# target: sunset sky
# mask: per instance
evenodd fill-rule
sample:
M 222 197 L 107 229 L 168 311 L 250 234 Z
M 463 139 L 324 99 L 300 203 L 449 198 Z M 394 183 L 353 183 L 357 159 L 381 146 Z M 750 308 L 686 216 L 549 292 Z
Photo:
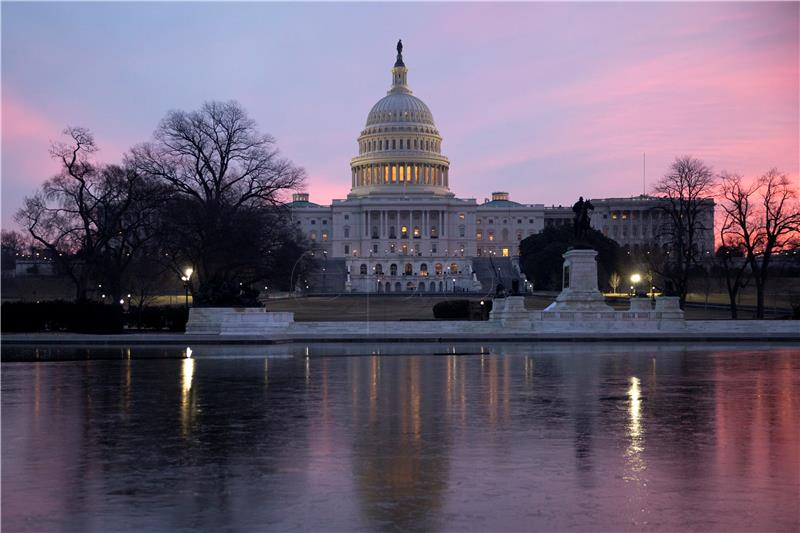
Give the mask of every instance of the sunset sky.
M 450 187 L 458 196 L 482 199 L 495 190 L 508 190 L 513 199 L 524 203 L 567 204 L 580 195 L 592 197 L 629 196 L 642 193 L 642 152 L 647 152 L 647 189 L 678 155 L 690 154 L 705 160 L 715 168 L 755 176 L 774 166 L 799 179 L 798 33 L 800 9 L 799 3 L 442 4 L 94 3 L 2 3 L 2 224 L 7 229 L 23 199 L 56 170 L 47 149 L 66 125 L 81 125 L 95 132 L 101 161 L 116 162 L 131 145 L 149 139 L 160 119 L 171 109 L 196 109 L 205 99 L 239 100 L 264 131 L 275 136 L 283 153 L 308 171 L 311 200 L 322 204 L 347 195 L 350 182 L 349 159 L 358 153 L 356 141 L 371 107 L 389 89 L 397 39 L 402 37 L 410 87 L 430 107 L 443 138 L 442 150 L 451 160 Z

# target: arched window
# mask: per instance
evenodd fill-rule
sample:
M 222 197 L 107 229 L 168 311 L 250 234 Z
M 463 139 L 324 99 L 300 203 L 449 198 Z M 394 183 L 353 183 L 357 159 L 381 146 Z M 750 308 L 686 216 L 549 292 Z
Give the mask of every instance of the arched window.
M 494 231 L 489 231 L 488 234 L 488 240 L 490 241 L 494 241 L 495 238 Z
M 383 275 L 382 264 L 379 264 L 381 263 L 375 265 L 375 274 L 378 275 Z
M 454 274 L 458 273 L 458 264 L 454 262 L 455 263 L 451 263 L 450 268 L 450 272 Z
M 394 287 L 394 291 L 397 292 L 401 292 L 402 288 L 401 284 L 400 282 L 396 282 Z
M 385 285 L 385 292 L 390 292 L 391 286 L 390 282 L 386 282 Z
M 361 264 L 360 267 L 360 274 L 363 275 L 367 275 L 367 265 L 365 264 Z
M 431 282 L 430 285 L 430 292 L 435 292 L 436 290 L 436 284 L 435 282 Z
M 421 292 L 425 292 L 426 291 L 426 287 L 425 283 L 420 283 L 419 287 L 419 291 Z
M 409 291 L 413 291 L 415 287 L 413 282 L 408 282 L 406 285 L 406 290 Z
M 396 276 L 397 274 L 397 264 L 391 264 L 390 267 L 390 275 L 392 276 Z
M 406 263 L 404 267 L 404 274 L 407 275 L 412 275 L 413 271 L 413 267 L 411 263 Z
M 316 241 L 317 237 L 317 232 L 312 230 L 309 235 L 309 239 L 312 241 Z
M 440 263 L 436 263 L 435 266 L 435 273 L 438 275 L 442 274 L 443 270 L 443 265 Z
M 422 263 L 420 266 L 419 270 L 420 276 L 424 277 L 428 276 L 428 267 L 426 263 Z

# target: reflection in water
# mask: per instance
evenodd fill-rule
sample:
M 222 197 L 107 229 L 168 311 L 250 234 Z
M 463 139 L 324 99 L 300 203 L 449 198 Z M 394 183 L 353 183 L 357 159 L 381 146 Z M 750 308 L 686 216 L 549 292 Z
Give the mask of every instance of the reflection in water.
M 466 349 L 434 348 L 431 355 L 405 348 L 335 345 L 330 351 L 355 350 L 361 357 L 324 357 L 327 347 L 301 347 L 293 357 L 264 357 L 264 349 L 244 357 L 214 357 L 210 346 L 191 354 L 176 348 L 171 359 L 137 358 L 138 350 L 109 352 L 106 360 L 63 362 L 4 363 L 2 387 L 2 526 L 4 530 L 114 530 L 122 525 L 131 530 L 177 529 L 238 530 L 532 530 L 625 530 L 655 527 L 665 530 L 797 530 L 800 435 L 800 353 L 796 350 L 694 351 L 681 347 L 633 350 L 613 345 L 497 346 Z
M 192 388 L 195 365 L 195 359 L 188 356 L 181 361 L 181 398 L 180 402 L 181 412 L 181 432 L 184 437 L 189 433 L 189 427 L 191 423 L 192 399 Z

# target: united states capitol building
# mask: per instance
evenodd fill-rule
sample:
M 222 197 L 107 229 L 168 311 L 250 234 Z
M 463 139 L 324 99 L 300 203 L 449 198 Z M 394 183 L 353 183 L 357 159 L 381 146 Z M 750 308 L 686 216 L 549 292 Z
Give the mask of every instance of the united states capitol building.
M 518 203 L 510 198 L 508 192 L 492 192 L 490 199 L 479 202 L 472 198 L 458 198 L 450 189 L 450 161 L 443 152 L 443 139 L 428 106 L 413 94 L 408 83 L 408 70 L 402 58 L 402 44 L 398 43 L 397 57 L 392 70 L 392 84 L 387 94 L 372 107 L 358 139 L 358 153 L 351 161 L 351 189 L 346 199 L 335 199 L 327 206 L 311 203 L 308 193 L 297 193 L 288 205 L 292 219 L 311 244 L 319 271 L 304 282 L 309 290 L 320 292 L 489 292 L 498 280 L 509 286 L 514 279 L 524 281 L 517 262 L 520 240 L 551 225 L 572 224 L 572 208 Z M 652 209 L 660 200 L 647 196 L 590 200 L 595 205 L 591 225 L 633 252 L 657 241 L 662 223 L 659 211 Z M 713 235 L 709 231 L 701 246 L 713 251 Z

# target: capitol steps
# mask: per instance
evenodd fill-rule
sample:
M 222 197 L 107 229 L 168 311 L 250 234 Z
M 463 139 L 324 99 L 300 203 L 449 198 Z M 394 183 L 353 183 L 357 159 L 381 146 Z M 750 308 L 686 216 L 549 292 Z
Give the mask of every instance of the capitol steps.
M 472 259 L 473 270 L 481 284 L 484 291 L 493 293 L 496 288 L 497 284 L 502 283 L 507 291 L 511 290 L 513 280 L 519 280 L 520 286 L 520 290 L 522 290 L 524 280 L 513 263 L 516 259 L 505 257 L 497 258 L 477 257 Z M 497 274 L 492 274 L 494 270 Z

